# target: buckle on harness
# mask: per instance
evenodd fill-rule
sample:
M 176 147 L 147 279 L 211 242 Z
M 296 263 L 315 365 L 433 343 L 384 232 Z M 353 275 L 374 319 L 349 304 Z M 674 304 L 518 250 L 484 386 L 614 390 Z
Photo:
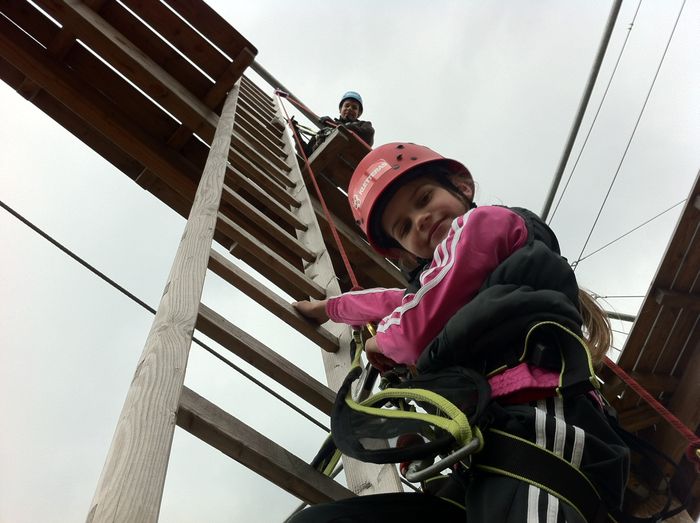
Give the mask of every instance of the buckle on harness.
M 411 482 L 420 482 L 436 475 L 478 451 L 481 446 L 481 439 L 475 436 L 471 441 L 459 449 L 432 464 L 427 464 L 425 460 L 411 462 L 403 475 L 405 479 Z

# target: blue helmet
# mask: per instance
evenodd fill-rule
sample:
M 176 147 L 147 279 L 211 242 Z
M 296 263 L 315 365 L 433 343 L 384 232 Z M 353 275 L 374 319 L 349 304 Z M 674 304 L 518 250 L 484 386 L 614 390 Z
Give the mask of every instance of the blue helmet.
M 347 91 L 341 98 L 339 105 L 339 109 L 341 108 L 344 101 L 350 99 L 354 100 L 358 102 L 360 106 L 360 115 L 363 111 L 363 103 L 362 98 L 358 92 L 352 91 Z

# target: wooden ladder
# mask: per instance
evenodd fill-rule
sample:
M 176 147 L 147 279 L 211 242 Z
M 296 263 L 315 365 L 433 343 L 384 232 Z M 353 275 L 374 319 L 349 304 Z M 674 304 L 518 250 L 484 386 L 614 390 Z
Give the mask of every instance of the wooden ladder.
M 399 491 L 401 487 L 395 468 L 344 460 L 344 468 L 349 490 L 318 472 L 291 453 L 183 385 L 189 350 L 195 328 L 253 365 L 325 413 L 330 413 L 334 395 L 350 366 L 349 346 L 351 334 L 348 328 L 339 325 L 326 328 L 314 326 L 298 315 L 288 302 L 238 268 L 228 258 L 212 250 L 212 239 L 230 247 L 230 251 L 295 298 L 323 298 L 341 292 L 317 217 L 317 203 L 307 192 L 291 141 L 284 129 L 279 104 L 244 76 L 227 95 L 189 215 L 153 324 L 130 386 L 88 516 L 88 521 L 157 521 L 175 424 L 223 452 L 306 502 L 317 503 L 362 494 Z M 200 302 L 207 268 L 224 279 L 321 347 L 327 379 L 325 386 Z M 342 234 L 360 246 L 356 233 L 345 227 Z

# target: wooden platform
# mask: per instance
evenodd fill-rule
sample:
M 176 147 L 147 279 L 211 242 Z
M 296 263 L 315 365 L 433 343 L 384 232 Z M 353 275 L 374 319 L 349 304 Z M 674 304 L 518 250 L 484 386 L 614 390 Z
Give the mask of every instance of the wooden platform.
M 697 435 L 700 430 L 700 285 L 700 178 L 696 178 L 677 225 L 621 354 L 618 363 Z M 603 369 L 602 377 L 605 381 L 604 392 L 618 412 L 623 426 L 647 439 L 673 459 L 683 464 L 686 460 L 682 457 L 688 443 L 632 390 L 628 388 L 607 369 Z M 684 479 L 674 481 L 676 491 L 695 491 L 692 512 L 696 518 L 699 510 L 700 486 L 697 473 L 692 473 L 692 466 L 681 465 L 691 471 Z

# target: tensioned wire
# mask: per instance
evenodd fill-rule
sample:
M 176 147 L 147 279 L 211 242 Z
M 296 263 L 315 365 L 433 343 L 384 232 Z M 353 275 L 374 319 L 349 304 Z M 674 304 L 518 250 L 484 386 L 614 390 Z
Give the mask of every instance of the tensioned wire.
M 677 27 L 685 5 L 687 0 L 683 0 L 677 16 L 651 83 L 629 138 L 610 184 L 586 239 L 578 257 L 572 265 L 574 271 L 578 264 L 583 259 L 583 254 L 593 233 L 608 199 L 626 157 L 643 115 L 658 77 Z
M 580 160 L 602 108 L 626 47 L 629 37 L 641 5 L 642 0 L 639 0 L 638 4 L 619 53 L 609 79 L 588 130 L 583 143 L 579 151 L 563 189 L 552 212 L 547 221 L 547 225 L 551 223 L 562 200 Z
M 0 206 L 17 219 L 97 276 L 148 311 L 155 315 L 156 310 L 122 286 L 77 255 L 2 201 L 0 199 Z M 308 420 L 328 433 L 330 429 L 243 369 L 223 356 L 200 340 L 193 336 L 192 341 L 234 370 Z M 401 482 L 415 491 L 419 490 L 404 478 L 400 478 Z
M 16 218 L 66 254 L 113 287 L 151 313 L 155 314 L 156 310 L 152 307 L 99 270 L 90 264 L 25 218 L 22 215 L 0 200 L 0 206 Z M 223 356 L 200 340 L 193 336 L 192 341 L 259 387 L 326 432 L 330 432 L 330 429 L 253 376 L 249 373 L 234 363 Z

